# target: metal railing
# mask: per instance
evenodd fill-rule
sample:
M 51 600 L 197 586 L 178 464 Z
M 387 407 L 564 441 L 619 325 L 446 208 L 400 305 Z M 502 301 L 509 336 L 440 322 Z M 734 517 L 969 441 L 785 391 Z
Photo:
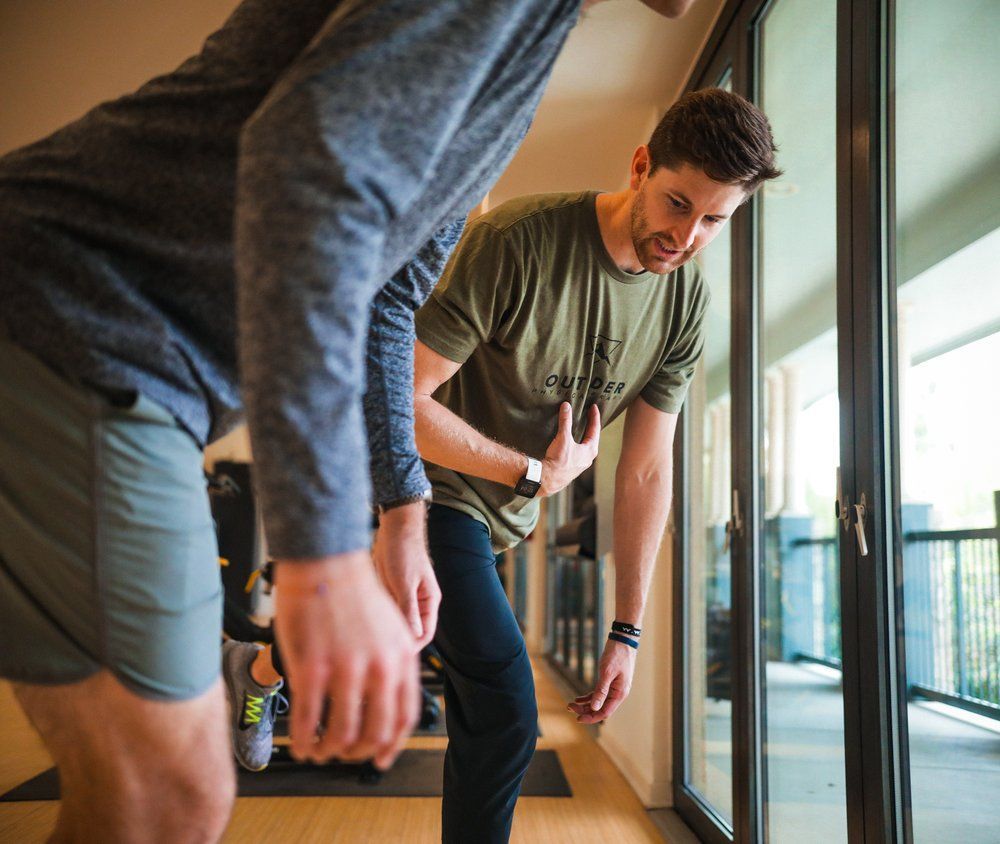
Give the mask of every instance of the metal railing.
M 598 664 L 604 645 L 602 565 L 599 561 L 580 556 L 563 555 L 555 548 L 550 548 L 548 554 L 548 613 L 547 650 L 550 661 L 571 686 L 583 692 L 589 689 L 595 681 Z
M 980 529 L 937 531 L 904 527 L 926 525 L 930 519 L 931 505 L 905 505 L 903 516 L 903 587 L 907 684 L 910 696 L 938 700 L 1000 720 L 1000 493 L 998 497 L 998 527 Z M 778 517 L 767 522 L 768 587 L 774 598 L 768 601 L 767 625 L 770 659 L 816 661 L 839 669 L 841 663 L 840 632 L 839 536 L 812 537 L 812 519 Z
M 796 654 L 796 659 L 816 662 L 837 668 L 841 667 L 840 600 L 839 541 L 837 536 L 832 537 L 802 538 L 794 540 L 791 544 L 792 549 L 805 551 L 809 558 L 808 569 L 811 573 L 811 595 L 813 610 L 811 614 L 812 634 L 812 647 L 799 650 Z
M 977 530 L 935 531 L 913 531 L 904 535 L 904 583 L 907 671 L 910 694 L 954 704 L 1000 720 L 1000 528 Z

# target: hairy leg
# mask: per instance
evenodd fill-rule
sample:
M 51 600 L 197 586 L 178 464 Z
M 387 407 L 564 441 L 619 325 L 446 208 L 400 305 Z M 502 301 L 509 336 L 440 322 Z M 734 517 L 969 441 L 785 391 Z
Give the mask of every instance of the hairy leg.
M 127 689 L 110 673 L 104 670 L 80 682 L 56 686 L 13 684 L 20 705 L 41 736 L 60 771 L 62 802 L 53 842 L 96 840 L 104 842 L 170 842 L 176 844 L 217 841 L 225 829 L 235 794 L 235 779 L 225 722 L 225 696 L 220 680 L 198 698 L 182 701 L 161 701 L 144 698 Z

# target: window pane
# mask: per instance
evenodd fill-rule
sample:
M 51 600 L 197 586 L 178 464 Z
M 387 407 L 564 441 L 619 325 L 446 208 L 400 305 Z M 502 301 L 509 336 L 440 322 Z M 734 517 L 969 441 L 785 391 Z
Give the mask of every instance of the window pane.
M 897 0 L 895 12 L 895 202 L 899 423 L 904 624 L 908 704 L 907 717 L 914 839 L 918 842 L 996 842 L 1000 837 L 1000 557 L 1000 447 L 998 443 L 1000 341 L 1000 102 L 995 85 L 1000 76 L 1000 5 L 992 0 L 957 0 L 945 5 L 927 0 Z
M 698 366 L 685 413 L 691 425 L 690 520 L 687 530 L 690 550 L 687 584 L 689 662 L 688 667 L 688 783 L 731 825 L 732 821 L 731 624 L 731 593 L 730 554 L 725 548 L 725 525 L 729 517 L 731 481 L 730 420 L 730 309 L 731 235 L 728 227 L 697 257 L 713 294 L 706 320 L 706 344 L 703 362 Z M 727 80 L 721 87 L 732 90 Z
M 836 301 L 836 152 L 835 142 L 836 4 L 799 0 L 777 0 L 762 23 L 762 105 L 772 124 L 785 177 L 764 187 L 761 203 L 762 410 L 761 479 L 764 528 L 762 559 L 762 633 L 766 653 L 764 731 L 768 832 L 770 842 L 847 841 L 842 688 L 840 666 L 839 530 L 832 513 L 839 455 Z

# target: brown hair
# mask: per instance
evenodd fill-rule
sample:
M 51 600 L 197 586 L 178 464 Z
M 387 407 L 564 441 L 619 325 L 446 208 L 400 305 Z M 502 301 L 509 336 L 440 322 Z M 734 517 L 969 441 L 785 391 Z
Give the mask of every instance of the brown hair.
M 702 169 L 709 178 L 722 183 L 742 185 L 749 195 L 765 181 L 779 177 L 783 173 L 775 165 L 774 155 L 776 149 L 768 119 L 759 109 L 742 96 L 717 88 L 708 88 L 687 93 L 671 106 L 655 129 L 649 141 L 651 172 L 661 165 L 673 168 L 685 163 Z

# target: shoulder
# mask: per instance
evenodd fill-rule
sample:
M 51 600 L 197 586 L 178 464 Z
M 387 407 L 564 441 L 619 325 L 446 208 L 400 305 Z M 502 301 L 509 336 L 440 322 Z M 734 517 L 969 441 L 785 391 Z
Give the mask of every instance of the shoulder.
M 699 263 L 695 260 L 691 260 L 674 272 L 673 284 L 680 298 L 688 305 L 690 310 L 697 312 L 705 309 L 711 300 L 711 291 Z
M 592 192 L 536 194 L 518 197 L 505 202 L 478 218 L 473 225 L 486 225 L 503 234 L 508 236 L 537 229 L 544 229 L 568 219 L 581 212 Z

